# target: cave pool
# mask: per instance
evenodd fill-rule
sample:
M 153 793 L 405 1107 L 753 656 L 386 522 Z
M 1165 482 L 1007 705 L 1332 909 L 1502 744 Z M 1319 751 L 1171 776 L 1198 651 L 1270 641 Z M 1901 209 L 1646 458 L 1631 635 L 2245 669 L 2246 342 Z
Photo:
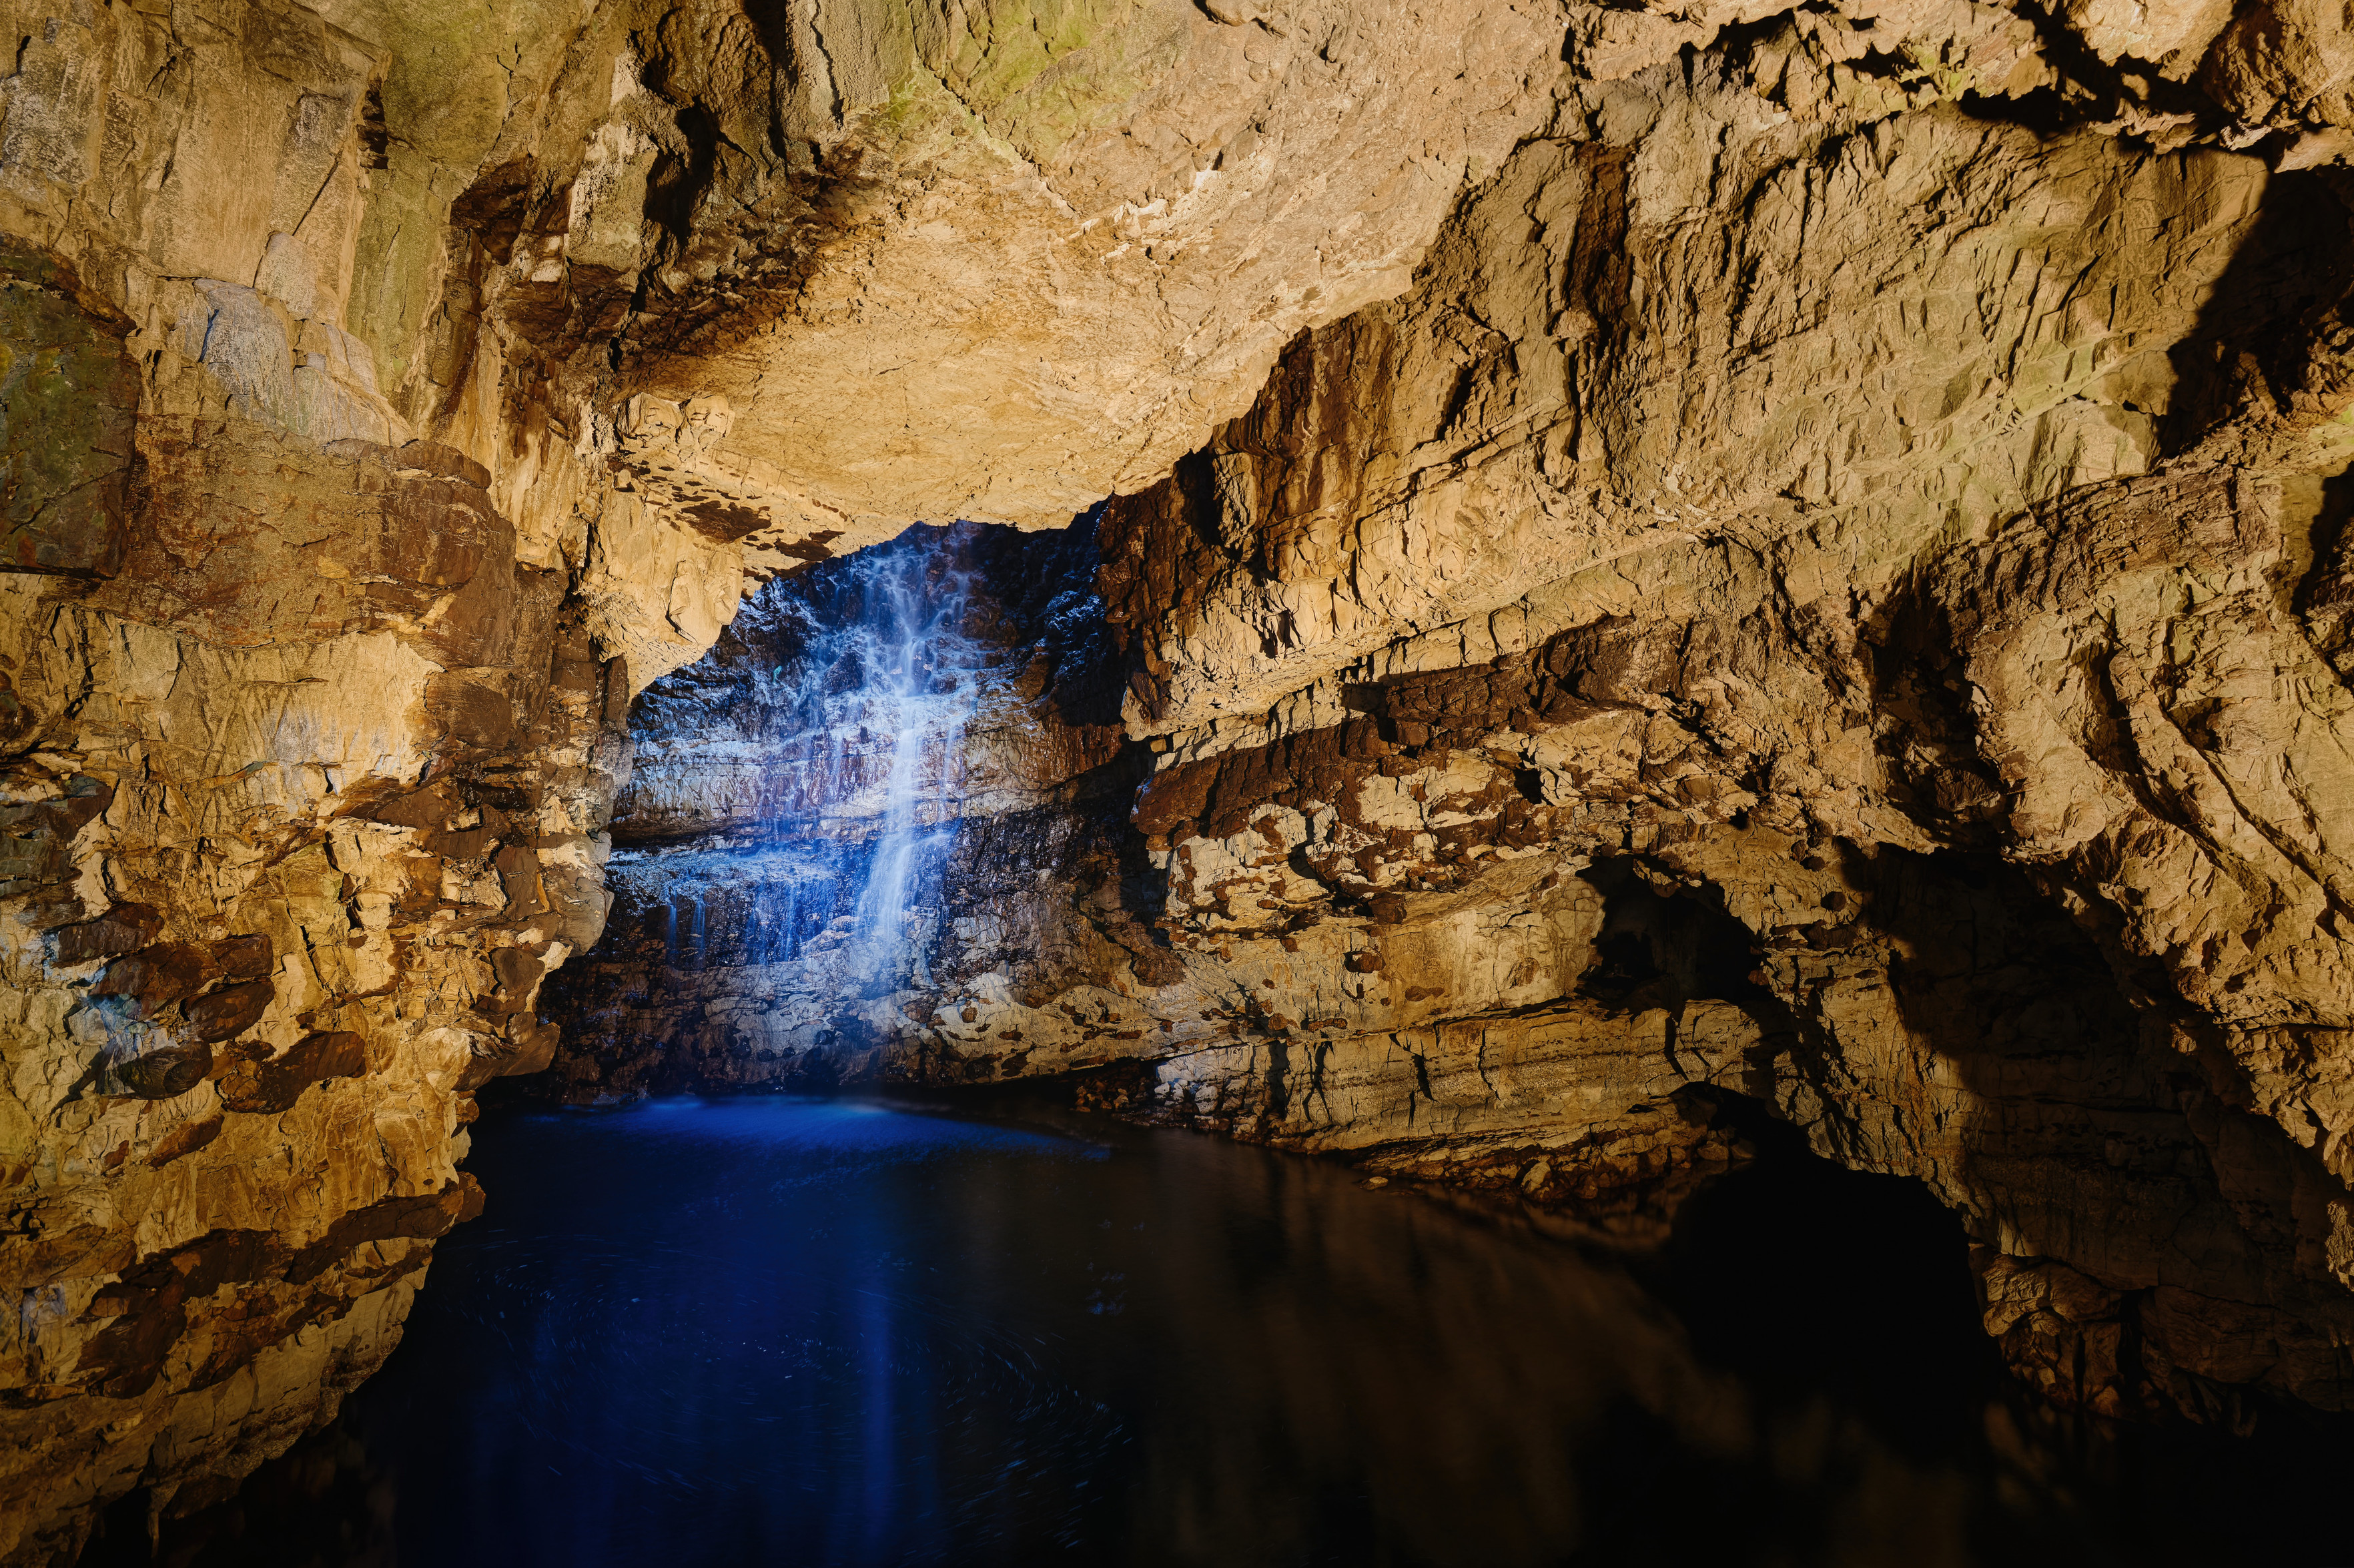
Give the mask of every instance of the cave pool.
M 487 1213 L 442 1241 L 400 1349 L 329 1428 L 254 1477 L 235 1502 L 167 1529 L 161 1556 L 175 1563 L 416 1565 L 1027 1564 L 1979 1564 L 2259 1561 L 2301 1545 L 2277 1500 L 2319 1482 L 2211 1449 L 2070 1446 L 2064 1432 L 2026 1436 L 1970 1310 L 1955 1234 L 1924 1231 L 1894 1189 L 1825 1168 L 1723 1185 L 1686 1212 L 1707 1234 L 1644 1264 L 1578 1245 L 1526 1216 L 1465 1209 L 1320 1160 L 1023 1104 L 753 1097 L 658 1101 L 599 1111 L 494 1110 L 476 1128 L 472 1164 L 491 1196 Z M 1810 1254 L 1793 1223 L 1861 1229 Z M 2243 1533 L 2260 1508 L 2270 1508 L 2278 1542 Z

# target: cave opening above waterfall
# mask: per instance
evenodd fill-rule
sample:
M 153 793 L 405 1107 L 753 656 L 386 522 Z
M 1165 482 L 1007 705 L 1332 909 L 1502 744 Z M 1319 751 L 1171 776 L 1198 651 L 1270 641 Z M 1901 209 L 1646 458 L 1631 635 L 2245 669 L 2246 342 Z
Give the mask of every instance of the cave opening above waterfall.
M 678 843 L 765 848 L 810 841 L 874 842 L 936 826 L 1001 792 L 1051 788 L 1050 759 L 1031 754 L 1039 740 L 1119 726 L 1119 694 L 1096 584 L 1099 550 L 1092 515 L 1062 529 L 1026 533 L 991 524 L 915 525 L 889 542 L 784 574 L 753 591 L 708 654 L 648 686 L 630 710 L 632 770 L 613 808 L 616 844 L 640 850 Z
M 1062 530 L 917 525 L 888 543 L 782 575 L 752 595 L 708 656 L 651 684 L 631 710 L 631 776 L 617 800 L 607 881 L 615 900 L 603 943 L 551 984 L 548 1007 L 568 1034 L 554 1081 L 576 1100 L 699 1087 L 823 1086 L 879 1072 L 878 1051 L 919 1037 L 937 994 L 962 973 L 1002 971 L 1048 945 L 1075 868 L 1109 854 L 1131 768 L 1119 727 L 1119 670 L 1095 588 L 1099 550 L 1092 514 Z

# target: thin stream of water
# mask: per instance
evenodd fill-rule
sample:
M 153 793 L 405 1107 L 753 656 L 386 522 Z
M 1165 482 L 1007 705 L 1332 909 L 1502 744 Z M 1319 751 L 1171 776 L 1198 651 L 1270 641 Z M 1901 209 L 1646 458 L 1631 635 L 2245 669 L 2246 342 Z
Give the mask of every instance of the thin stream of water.
M 757 780 L 752 818 L 714 842 L 620 848 L 608 874 L 626 904 L 661 911 L 667 964 L 675 969 L 701 968 L 708 936 L 703 886 L 719 881 L 756 878 L 768 892 L 750 933 L 729 933 L 747 963 L 789 960 L 820 939 L 841 948 L 846 974 L 872 995 L 922 979 L 929 890 L 955 842 L 966 730 L 1003 679 L 1002 651 L 972 633 L 983 590 L 970 524 L 921 528 L 771 588 L 747 614 L 783 652 L 740 684 L 711 688 L 695 668 L 664 678 L 642 697 L 632 733 L 658 757 L 725 753 Z
M 948 549 L 929 557 L 910 551 L 878 555 L 865 580 L 866 615 L 850 631 L 850 646 L 819 679 L 832 682 L 853 658 L 864 667 L 858 742 L 868 746 L 878 728 L 889 757 L 882 785 L 881 825 L 857 906 L 859 966 L 869 982 L 894 980 L 923 946 L 907 927 L 910 906 L 924 874 L 940 862 L 954 833 L 926 803 L 953 800 L 960 782 L 960 741 L 977 704 L 982 660 L 963 632 L 972 577 Z M 832 776 L 837 780 L 856 779 L 864 770 L 852 755 L 843 755 Z M 836 728 L 837 747 L 851 745 Z

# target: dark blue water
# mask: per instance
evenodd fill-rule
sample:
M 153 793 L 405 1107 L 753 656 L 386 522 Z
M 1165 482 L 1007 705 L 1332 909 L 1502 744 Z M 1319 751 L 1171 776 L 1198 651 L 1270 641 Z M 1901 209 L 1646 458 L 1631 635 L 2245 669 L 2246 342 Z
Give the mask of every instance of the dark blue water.
M 741 1099 L 484 1118 L 472 1163 L 491 1195 L 487 1215 L 442 1242 L 402 1347 L 332 1430 L 257 1476 L 238 1503 L 166 1531 L 166 1561 L 434 1565 L 1197 1563 L 1201 1564 L 1964 1563 L 2250 1561 L 2166 1517 L 2185 1487 L 2247 1484 L 2201 1459 L 2096 1483 L 2037 1452 L 1983 1381 L 1986 1341 L 1942 1293 L 1960 1274 L 1906 1276 L 1902 1236 L 1848 1236 L 1843 1249 L 1792 1253 L 1774 1226 L 1829 1224 L 1833 1189 L 1754 1190 L 1713 1208 L 1723 1234 L 1646 1286 L 1626 1268 L 1531 1226 L 1360 1183 L 1339 1165 L 1060 1114 L 989 1121 L 878 1104 Z M 1745 1368 L 1706 1348 L 1750 1337 Z M 1674 1290 L 1704 1294 L 1709 1312 L 1671 1309 Z M 1708 1274 L 1749 1246 L 1745 1277 Z

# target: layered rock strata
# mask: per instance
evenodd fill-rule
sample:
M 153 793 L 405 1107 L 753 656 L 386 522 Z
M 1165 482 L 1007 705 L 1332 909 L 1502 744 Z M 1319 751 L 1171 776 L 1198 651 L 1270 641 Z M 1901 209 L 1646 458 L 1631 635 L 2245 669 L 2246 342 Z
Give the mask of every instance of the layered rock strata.
M 156 1510 L 197 1508 L 313 1423 L 387 1352 L 436 1235 L 481 1202 L 460 1171 L 476 1086 L 549 1059 L 540 982 L 601 930 L 606 818 L 629 761 L 618 730 L 634 693 L 710 648 L 749 582 L 888 535 L 933 509 L 1058 520 L 1126 474 L 1140 481 L 1246 400 L 1284 338 L 1396 289 L 1469 166 L 1492 164 L 1549 104 L 1563 26 L 1542 9 L 1343 7 L 1316 29 L 1238 28 L 1183 5 L 679 8 L 532 1 L 461 9 L 240 0 L 189 7 L 30 3 L 0 7 L 11 43 L 0 85 L 0 727 L 10 853 L 0 913 L 8 1004 L 0 1034 L 0 1268 L 17 1301 L 0 1342 L 0 1560 L 71 1560 L 96 1503 L 141 1489 Z
M 2342 1404 L 2349 1226 L 2342 927 L 2347 233 L 2344 28 L 2296 5 L 1618 8 L 1512 4 L 6 4 L 12 68 L 0 82 L 0 735 L 9 859 L 0 899 L 0 1259 L 18 1305 L 0 1342 L 0 1559 L 69 1560 L 101 1499 L 197 1508 L 305 1427 L 387 1351 L 436 1236 L 479 1201 L 459 1169 L 476 1088 L 552 1060 L 578 1095 L 859 1070 L 962 1079 L 1092 1068 L 1133 1109 L 1578 1202 L 1641 1228 L 1765 1107 L 1837 1159 L 1926 1180 L 1979 1238 L 1991 1330 L 2073 1401 L 2226 1408 L 2251 1388 Z M 1007 721 L 934 815 L 969 818 L 915 966 L 884 980 L 722 934 L 693 964 L 652 950 L 654 905 L 772 906 L 739 841 L 766 813 L 757 736 L 705 770 L 642 743 L 616 944 L 576 981 L 564 967 L 599 938 L 630 703 L 714 647 L 749 588 L 931 521 L 1052 525 L 1115 492 L 1095 527 L 1119 715 L 1086 675 L 1022 684 L 1038 628 L 1009 610 Z M 559 1057 L 545 984 L 553 972 L 579 1032 Z M 677 689 L 718 713 L 728 655 Z
M 1118 669 L 1091 585 L 1097 554 L 1090 529 L 1028 533 L 917 528 L 894 545 L 771 584 L 752 597 L 709 657 L 650 686 L 634 709 L 634 773 L 617 807 L 608 882 L 615 901 L 606 939 L 551 980 L 545 1006 L 579 1043 L 523 1093 L 600 1102 L 650 1093 L 771 1087 L 820 1088 L 875 1075 L 908 1033 L 909 1011 L 936 1012 L 944 987 L 1017 970 L 1088 987 L 1124 955 L 1087 926 L 1061 917 L 1061 897 L 1137 849 L 1123 821 L 1139 772 L 1122 745 Z M 918 625 L 898 625 L 881 600 L 918 596 L 943 609 Z M 1144 927 L 1129 918 L 1119 933 L 1149 948 Z
M 1821 1155 L 1925 1181 L 1971 1228 L 1988 1319 L 2016 1366 L 2064 1404 L 2238 1418 L 2250 1396 L 2347 1404 L 2349 1202 L 2332 1085 L 2348 996 L 2336 916 L 2346 690 L 2338 661 L 2343 435 L 2338 314 L 2350 238 L 2335 173 L 2194 143 L 2198 116 L 2055 128 L 2034 99 L 2003 110 L 1986 75 L 1850 76 L 1828 104 L 1792 94 L 1847 38 L 1797 17 L 1604 87 L 1583 87 L 1449 217 L 1405 295 L 1294 340 L 1252 411 L 1102 518 L 1099 589 L 1126 663 L 1125 728 L 1152 773 L 1124 815 L 1064 813 L 1104 853 L 1023 890 L 977 866 L 950 873 L 939 905 L 1059 932 L 1034 959 L 942 927 L 925 989 L 894 999 L 887 1030 L 784 1042 L 724 1020 L 776 974 L 666 975 L 649 951 L 615 953 L 649 1003 L 635 1037 L 698 1040 L 689 1083 L 866 1072 L 956 1080 L 1095 1068 L 1099 1104 L 1357 1159 L 1367 1168 L 1501 1187 L 1644 1234 L 1761 1113 L 1795 1123 Z M 621 1065 L 588 1030 L 565 1068 L 580 1088 Z M 658 1004 L 692 995 L 692 1026 Z

